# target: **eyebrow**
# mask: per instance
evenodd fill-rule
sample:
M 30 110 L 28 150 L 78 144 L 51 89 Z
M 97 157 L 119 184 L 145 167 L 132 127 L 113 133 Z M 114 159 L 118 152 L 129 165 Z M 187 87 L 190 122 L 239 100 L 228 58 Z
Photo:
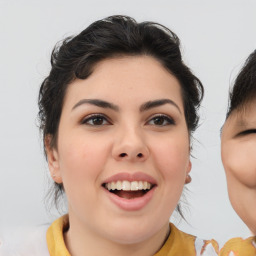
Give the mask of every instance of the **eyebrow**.
M 169 99 L 157 99 L 159 100 L 149 101 L 141 105 L 140 110 L 140 112 L 142 112 L 153 108 L 167 104 L 170 104 L 177 108 L 177 109 L 181 114 L 181 111 L 177 104 L 173 101 Z
M 88 104 L 96 106 L 103 108 L 107 108 L 111 109 L 115 111 L 119 111 L 119 107 L 116 105 L 103 100 L 97 99 L 83 99 L 81 100 L 73 106 L 72 110 L 84 104 Z M 181 111 L 177 104 L 173 101 L 169 99 L 159 99 L 157 100 L 150 101 L 143 103 L 140 107 L 140 112 L 143 112 L 149 110 L 153 108 L 167 104 L 170 104 L 177 108 L 177 109 L 181 114 Z
M 84 104 L 89 104 L 97 106 L 103 108 L 107 108 L 117 111 L 119 111 L 119 107 L 111 103 L 107 102 L 103 100 L 95 99 L 83 99 L 81 100 L 73 106 L 72 110 L 73 110 L 78 107 Z
M 246 120 L 242 119 L 239 119 L 235 122 L 235 126 L 238 127 L 247 127 L 248 126 L 248 122 Z

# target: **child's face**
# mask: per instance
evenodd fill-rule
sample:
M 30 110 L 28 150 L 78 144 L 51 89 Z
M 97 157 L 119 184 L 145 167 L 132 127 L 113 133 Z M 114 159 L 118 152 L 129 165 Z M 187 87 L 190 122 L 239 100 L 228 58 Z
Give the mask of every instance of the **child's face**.
M 234 208 L 237 213 L 252 231 L 256 235 L 256 100 L 246 106 L 243 110 L 239 111 L 235 110 L 228 118 L 223 128 L 222 137 L 222 159 L 226 173 L 230 200 Z
M 191 168 L 189 146 L 190 148 L 189 136 L 185 119 L 180 85 L 176 78 L 169 73 L 152 57 L 130 57 L 116 58 L 103 61 L 97 64 L 91 76 L 87 79 L 74 81 L 69 86 L 65 99 L 58 131 L 57 148 L 47 152 L 50 168 L 63 184 L 68 200 L 70 221 L 74 228 L 85 230 L 91 234 L 122 243 L 137 243 L 167 230 L 169 218 L 176 206 L 181 195 L 186 176 Z M 115 190 L 112 194 L 107 188 L 111 189 L 111 181 L 113 187 L 123 188 L 129 190 L 129 186 L 140 191 L 132 191 Z M 151 186 L 151 190 L 146 193 L 141 186 Z

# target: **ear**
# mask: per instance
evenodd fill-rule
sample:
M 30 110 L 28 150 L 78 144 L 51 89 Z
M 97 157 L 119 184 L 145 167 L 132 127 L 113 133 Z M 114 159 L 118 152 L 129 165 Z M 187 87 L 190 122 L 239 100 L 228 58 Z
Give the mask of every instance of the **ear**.
M 52 136 L 51 135 L 47 135 L 44 141 L 46 153 L 47 157 L 48 165 L 52 179 L 57 183 L 60 184 L 62 183 L 62 179 L 60 169 L 59 161 L 59 157 L 57 149 L 51 145 L 52 140 Z
M 190 159 L 188 165 L 186 173 L 188 176 L 192 168 L 192 164 Z
M 186 171 L 185 184 L 187 184 L 191 182 L 191 176 L 189 174 L 191 170 L 192 166 L 191 160 L 189 160 L 188 166 Z

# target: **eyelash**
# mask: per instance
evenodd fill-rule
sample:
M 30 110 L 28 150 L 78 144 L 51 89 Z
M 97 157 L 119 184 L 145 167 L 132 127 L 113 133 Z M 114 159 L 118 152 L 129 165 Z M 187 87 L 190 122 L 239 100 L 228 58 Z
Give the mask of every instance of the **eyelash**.
M 156 115 L 151 118 L 147 123 L 148 124 L 150 124 L 151 121 L 156 121 L 158 119 L 163 119 L 161 120 L 165 123 L 163 124 L 151 124 L 153 125 L 160 126 L 175 125 L 175 121 L 170 117 L 166 115 L 160 114 L 158 115 Z
M 93 114 L 91 115 L 90 115 L 85 118 L 81 121 L 81 124 L 89 125 L 92 126 L 96 126 L 109 125 L 112 123 L 108 120 L 109 119 L 104 116 L 106 115 L 100 114 Z M 107 123 L 94 124 L 96 123 L 89 123 L 90 121 L 93 122 L 97 120 L 101 120 Z
M 81 124 L 93 126 L 97 126 L 110 125 L 112 124 L 106 116 L 102 114 L 93 114 L 88 116 L 81 121 Z M 158 126 L 160 126 L 175 125 L 175 121 L 170 117 L 166 115 L 160 114 L 158 115 L 156 115 L 151 118 L 150 119 L 146 124 Z M 150 122 L 159 121 L 160 118 L 161 122 L 160 124 L 155 124 L 157 123 L 150 124 Z M 99 124 L 95 124 L 94 121 L 99 121 L 100 119 L 101 123 Z
M 256 129 L 248 129 L 250 130 L 246 130 L 244 131 L 239 133 L 238 135 L 246 135 L 254 133 L 256 133 Z

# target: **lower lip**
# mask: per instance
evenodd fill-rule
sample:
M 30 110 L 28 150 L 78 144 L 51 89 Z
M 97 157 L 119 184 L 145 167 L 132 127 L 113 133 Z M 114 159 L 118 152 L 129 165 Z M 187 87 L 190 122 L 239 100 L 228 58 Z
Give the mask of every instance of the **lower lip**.
M 156 186 L 154 187 L 144 195 L 142 197 L 138 197 L 133 199 L 126 199 L 118 196 L 113 193 L 110 192 L 104 188 L 104 189 L 108 195 L 111 201 L 123 210 L 128 211 L 136 211 L 140 210 L 146 206 L 150 201 L 152 198 L 156 188 Z

